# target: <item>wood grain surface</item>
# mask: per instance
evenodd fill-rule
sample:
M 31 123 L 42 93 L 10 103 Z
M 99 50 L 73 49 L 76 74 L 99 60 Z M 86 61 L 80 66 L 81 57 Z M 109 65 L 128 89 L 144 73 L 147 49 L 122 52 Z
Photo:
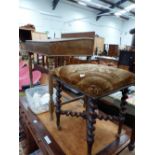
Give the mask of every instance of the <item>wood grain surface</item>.
M 94 40 L 91 38 L 72 38 L 68 39 L 59 39 L 42 41 L 34 40 L 27 40 L 25 44 L 27 52 L 28 51 L 33 51 L 33 53 L 36 53 L 49 56 L 81 56 L 86 55 L 84 56 L 92 55 L 93 53 L 94 44 Z
M 61 116 L 61 127 L 62 127 L 61 131 L 57 130 L 55 118 L 55 116 L 54 115 L 54 120 L 50 120 L 50 116 L 49 112 L 45 112 L 47 113 L 39 114 L 38 116 L 41 121 L 47 129 L 48 131 L 53 137 L 54 138 L 65 153 L 67 155 L 86 155 L 87 153 L 86 133 L 86 122 L 84 119 L 80 118 Z M 101 121 L 97 120 L 95 126 L 96 130 L 95 131 L 95 135 L 93 149 L 91 153 L 96 154 L 109 144 L 115 141 L 118 128 L 119 127 L 110 121 Z M 63 106 L 62 108 L 63 110 L 67 109 L 69 110 L 80 111 L 84 110 L 83 105 L 82 103 L 77 101 Z

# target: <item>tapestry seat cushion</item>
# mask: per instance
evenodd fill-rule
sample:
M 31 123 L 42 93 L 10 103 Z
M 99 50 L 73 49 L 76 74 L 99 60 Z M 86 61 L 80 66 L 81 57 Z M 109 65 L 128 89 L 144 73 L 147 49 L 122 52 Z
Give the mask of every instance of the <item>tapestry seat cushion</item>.
M 78 89 L 82 92 L 89 96 L 96 97 L 104 96 L 104 95 L 113 91 L 113 90 L 117 90 L 123 87 L 127 86 L 131 84 L 134 84 L 134 74 L 128 71 L 121 69 L 109 66 L 107 66 L 99 64 L 78 64 L 74 65 L 68 65 L 59 67 L 54 70 L 54 75 L 66 83 L 71 85 Z

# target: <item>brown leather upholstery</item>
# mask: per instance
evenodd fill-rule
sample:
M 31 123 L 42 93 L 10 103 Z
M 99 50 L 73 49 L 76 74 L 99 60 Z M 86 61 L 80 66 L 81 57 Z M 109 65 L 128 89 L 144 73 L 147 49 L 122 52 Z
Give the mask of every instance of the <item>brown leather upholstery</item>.
M 77 65 L 68 65 L 59 67 L 54 70 L 54 75 L 56 76 L 65 82 L 74 86 L 86 94 L 94 97 L 104 96 L 104 94 L 128 85 L 134 83 L 134 74 L 125 70 L 112 67 L 103 65 L 93 64 L 79 64 Z

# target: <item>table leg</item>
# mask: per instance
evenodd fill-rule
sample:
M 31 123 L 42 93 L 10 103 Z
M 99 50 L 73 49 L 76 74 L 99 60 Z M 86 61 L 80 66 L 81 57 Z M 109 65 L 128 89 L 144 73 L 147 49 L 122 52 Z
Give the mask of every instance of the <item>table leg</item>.
M 28 54 L 29 62 L 29 71 L 30 83 L 30 87 L 33 87 L 33 82 L 32 78 L 33 80 L 32 69 L 32 64 L 31 53 Z
M 95 110 L 94 102 L 92 98 L 88 97 L 86 103 L 87 101 L 86 105 L 87 119 L 87 155 L 91 155 L 92 153 L 92 148 L 94 141 L 94 133 L 93 133 L 95 129 L 94 125 L 96 121 L 95 122 L 95 118 L 94 114 Z
M 45 67 L 45 59 L 44 61 L 45 58 L 42 54 L 42 66 Z
M 40 55 L 36 54 L 36 62 L 38 66 L 39 64 L 39 56 Z
M 128 147 L 130 152 L 131 151 L 135 148 L 135 121 L 134 119 L 132 130 L 130 141 L 130 142 Z
M 50 98 L 49 103 L 49 107 L 50 117 L 52 121 L 53 119 L 54 108 L 53 95 L 53 76 L 52 72 L 49 71 L 48 79 L 49 83 L 49 90 Z
M 120 136 L 122 130 L 123 124 L 125 120 L 126 108 L 126 103 L 127 105 L 126 99 L 128 98 L 127 93 L 128 93 L 128 89 L 127 88 L 123 90 L 122 91 L 122 95 L 120 107 L 120 112 L 119 116 L 120 120 L 119 121 L 118 136 Z
M 61 112 L 60 114 L 61 110 L 61 94 L 62 88 L 61 87 L 61 83 L 57 81 L 57 83 L 56 90 L 57 88 L 56 97 L 56 120 L 57 128 L 60 130 L 61 129 L 60 124 L 60 118 Z
M 49 67 L 48 56 L 46 56 L 46 65 L 48 69 Z

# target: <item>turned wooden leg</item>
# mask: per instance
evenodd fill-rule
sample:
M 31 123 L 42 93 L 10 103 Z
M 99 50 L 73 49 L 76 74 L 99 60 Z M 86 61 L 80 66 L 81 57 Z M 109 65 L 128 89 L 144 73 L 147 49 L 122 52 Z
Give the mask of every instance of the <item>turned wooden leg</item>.
M 48 63 L 49 60 L 47 55 L 46 58 L 46 65 L 49 70 L 49 61 Z
M 56 90 L 57 88 L 56 97 L 56 121 L 57 127 L 60 131 L 61 128 L 60 125 L 60 116 L 61 112 L 60 114 L 61 110 L 61 94 L 62 88 L 61 87 L 61 83 L 57 81 L 57 83 Z
M 37 53 L 37 65 L 39 65 L 39 55 Z
M 128 98 L 127 93 L 128 93 L 128 89 L 127 88 L 123 90 L 122 91 L 122 95 L 120 107 L 119 120 L 120 118 L 119 122 L 118 135 L 119 137 L 120 135 L 122 130 L 123 124 L 125 120 L 126 108 L 126 103 L 127 105 L 126 99 Z
M 49 71 L 48 77 L 49 87 L 50 100 L 49 101 L 49 109 L 51 121 L 53 118 L 54 108 L 53 95 L 53 76 L 52 72 Z
M 134 119 L 132 130 L 130 141 L 128 148 L 129 148 L 129 151 L 133 151 L 133 150 L 135 147 L 135 121 Z
M 94 141 L 94 133 L 93 133 L 95 129 L 94 125 L 96 121 L 95 122 L 95 117 L 94 113 L 95 111 L 94 100 L 92 98 L 88 97 L 86 103 L 87 101 L 86 105 L 87 119 L 87 155 L 91 155 L 92 153 L 92 149 Z
M 42 66 L 45 67 L 45 59 L 44 61 L 45 58 L 42 54 Z
M 29 71 L 30 83 L 30 87 L 33 87 L 33 82 L 32 78 L 33 80 L 32 69 L 32 62 L 31 53 L 28 54 L 29 64 Z

